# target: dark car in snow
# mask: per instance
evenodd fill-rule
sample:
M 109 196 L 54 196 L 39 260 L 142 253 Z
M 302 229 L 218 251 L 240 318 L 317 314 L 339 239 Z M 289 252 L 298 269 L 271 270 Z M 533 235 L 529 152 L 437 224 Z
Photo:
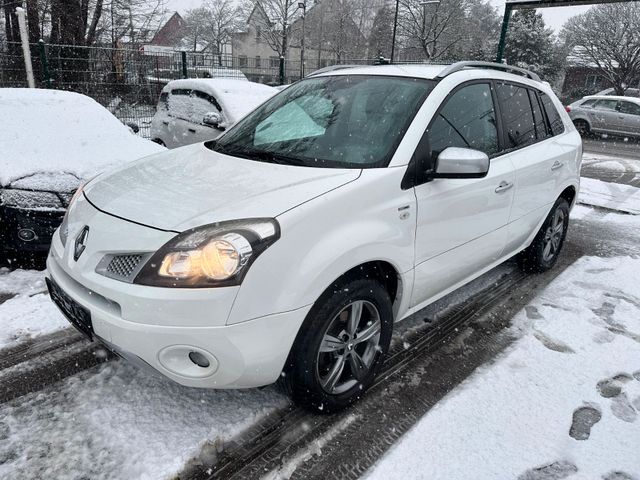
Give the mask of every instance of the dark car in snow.
M 0 89 L 0 109 L 4 120 L 0 135 L 0 257 L 21 253 L 47 252 L 52 235 L 61 222 L 72 195 L 83 182 L 109 167 L 164 150 L 161 146 L 137 136 L 97 102 L 83 95 L 69 92 L 39 89 L 13 89 Z

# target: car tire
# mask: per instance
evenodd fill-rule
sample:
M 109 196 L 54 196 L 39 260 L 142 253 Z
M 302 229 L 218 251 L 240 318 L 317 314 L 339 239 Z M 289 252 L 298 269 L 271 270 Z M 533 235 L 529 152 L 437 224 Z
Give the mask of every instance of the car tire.
M 166 146 L 162 139 L 156 138 L 152 140 L 153 142 L 158 144 L 164 147 L 166 147 Z
M 530 246 L 521 252 L 518 258 L 520 266 L 524 271 L 540 273 L 548 270 L 554 266 L 558 258 L 565 240 L 568 228 L 569 216 L 569 203 L 563 198 L 559 198 L 555 203 Z
M 575 127 L 579 134 L 583 137 L 587 137 L 591 136 L 591 129 L 589 124 L 586 120 L 578 119 L 573 122 Z
M 331 413 L 341 410 L 356 401 L 373 382 L 389 347 L 393 326 L 392 302 L 387 291 L 375 280 L 368 278 L 360 278 L 334 284 L 319 299 L 311 309 L 300 330 L 288 358 L 281 380 L 282 385 L 295 403 L 308 410 L 320 413 Z

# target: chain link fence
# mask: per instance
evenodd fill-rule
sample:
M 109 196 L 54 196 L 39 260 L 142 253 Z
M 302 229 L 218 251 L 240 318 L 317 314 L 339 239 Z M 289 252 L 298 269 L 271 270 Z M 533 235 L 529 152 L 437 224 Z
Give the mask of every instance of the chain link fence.
M 275 56 L 265 58 L 176 51 L 165 47 L 143 46 L 139 48 L 121 48 L 50 45 L 41 42 L 30 46 L 36 86 L 77 92 L 93 98 L 126 124 L 138 126 L 140 136 L 150 138 L 150 125 L 161 90 L 169 81 L 180 78 L 238 78 L 271 85 L 287 84 L 299 80 L 302 74 L 300 60 L 285 60 Z M 27 82 L 21 44 L 0 44 L 0 87 L 27 87 Z M 305 61 L 305 73 L 334 64 L 369 64 L 380 63 L 377 59 L 352 59 L 339 61 L 315 58 Z

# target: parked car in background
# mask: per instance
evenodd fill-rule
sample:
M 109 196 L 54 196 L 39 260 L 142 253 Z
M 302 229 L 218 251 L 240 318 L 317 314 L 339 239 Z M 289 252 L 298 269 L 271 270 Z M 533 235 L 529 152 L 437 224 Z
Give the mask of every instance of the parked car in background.
M 624 92 L 624 96 L 635 97 L 640 97 L 640 88 L 627 88 Z M 597 96 L 608 96 L 617 95 L 614 88 L 609 88 L 604 90 L 603 90 L 594 94 Z
M 603 95 L 585 97 L 565 107 L 576 128 L 582 136 L 594 133 L 598 133 L 640 137 L 640 98 Z
M 170 148 L 174 148 L 203 141 L 215 139 L 231 125 L 278 92 L 275 88 L 265 85 L 244 80 L 230 79 L 183 79 L 169 82 L 162 90 L 151 126 L 151 137 L 153 141 Z
M 160 146 L 137 136 L 102 106 L 86 96 L 70 92 L 36 89 L 0 89 L 0 110 L 3 120 L 0 130 L 0 255 L 44 252 L 48 250 L 53 232 L 61 222 L 72 195 L 79 185 L 106 168 L 165 150 Z
M 281 379 L 296 402 L 314 411 L 333 412 L 357 400 L 373 382 L 390 344 L 394 324 L 517 254 L 525 271 L 546 271 L 557 262 L 569 224 L 569 212 L 576 199 L 582 153 L 581 139 L 553 91 L 533 73 L 498 64 L 465 61 L 455 65 L 366 66 L 311 75 L 263 103 L 216 140 L 165 152 L 94 179 L 76 196 L 52 244 L 47 263 L 50 296 L 76 328 L 139 364 L 153 369 L 183 385 L 207 388 L 242 388 L 263 386 Z

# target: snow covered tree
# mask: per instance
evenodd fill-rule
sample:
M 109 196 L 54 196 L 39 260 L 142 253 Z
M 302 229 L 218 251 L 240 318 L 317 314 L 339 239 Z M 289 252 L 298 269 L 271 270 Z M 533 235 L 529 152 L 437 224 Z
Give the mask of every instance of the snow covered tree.
M 583 14 L 569 20 L 563 31 L 563 35 L 572 49 L 571 56 L 583 65 L 593 69 L 607 79 L 618 95 L 624 95 L 625 89 L 635 82 L 640 81 L 640 4 L 633 2 L 627 3 L 605 4 L 593 7 Z
M 552 30 L 546 26 L 541 14 L 533 10 L 522 10 L 514 13 L 510 23 L 505 46 L 505 58 L 509 64 L 530 70 L 549 80 L 554 78 L 559 74 L 562 64 L 557 53 L 556 41 Z
M 393 29 L 394 12 L 388 5 L 384 5 L 376 12 L 371 30 L 369 36 L 369 49 L 370 55 L 378 57 L 382 56 L 386 58 L 390 58 Z

